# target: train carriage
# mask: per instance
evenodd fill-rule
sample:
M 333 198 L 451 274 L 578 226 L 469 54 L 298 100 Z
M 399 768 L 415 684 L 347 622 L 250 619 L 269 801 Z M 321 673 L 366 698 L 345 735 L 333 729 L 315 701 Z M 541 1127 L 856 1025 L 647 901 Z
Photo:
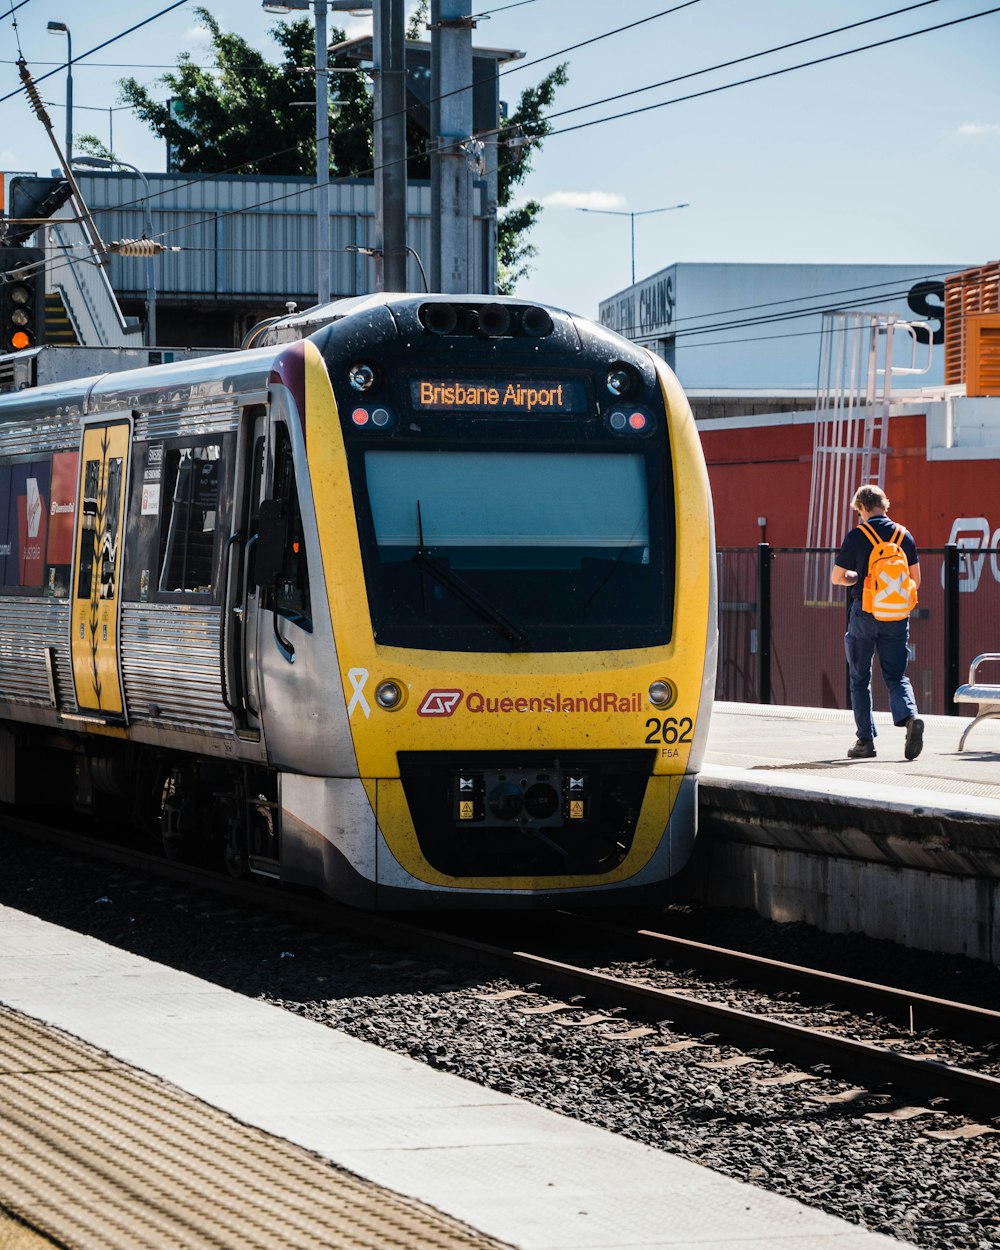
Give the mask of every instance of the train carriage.
M 340 302 L 262 328 L 264 347 L 18 392 L 0 399 L 0 801 L 26 803 L 40 786 L 106 821 L 137 820 L 174 854 L 215 842 L 233 871 L 261 873 L 362 907 L 515 906 L 610 901 L 661 885 L 687 862 L 696 829 L 696 785 L 714 689 L 716 630 L 712 507 L 699 440 L 680 385 L 661 361 L 601 327 L 556 310 L 509 300 L 381 295 Z

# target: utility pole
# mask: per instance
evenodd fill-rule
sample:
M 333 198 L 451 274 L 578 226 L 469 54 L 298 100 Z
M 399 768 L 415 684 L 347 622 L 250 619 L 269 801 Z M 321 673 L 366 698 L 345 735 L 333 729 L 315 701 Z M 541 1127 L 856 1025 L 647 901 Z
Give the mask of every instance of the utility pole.
M 472 78 L 473 70 L 471 0 L 431 0 L 431 87 L 432 289 L 444 293 L 469 293 L 476 268 L 473 262 L 473 173 L 468 152 L 462 148 L 472 137 L 473 117 Z
M 317 301 L 321 306 L 331 300 L 331 242 L 329 156 L 329 131 L 330 127 L 328 73 L 327 0 L 314 0 L 315 25 L 316 81 L 315 113 L 317 152 Z
M 374 108 L 375 210 L 376 290 L 406 292 L 407 286 L 406 201 L 407 197 L 406 144 L 405 19 L 404 0 L 375 0 L 373 28 L 375 85 Z

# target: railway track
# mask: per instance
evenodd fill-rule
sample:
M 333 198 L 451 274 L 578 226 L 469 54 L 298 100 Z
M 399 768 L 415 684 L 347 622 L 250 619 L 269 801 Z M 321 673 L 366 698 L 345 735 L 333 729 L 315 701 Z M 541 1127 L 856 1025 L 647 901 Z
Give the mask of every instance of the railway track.
M 648 929 L 629 929 L 561 913 L 553 938 L 562 947 L 599 936 L 604 963 L 620 961 L 622 946 L 641 947 L 650 959 L 625 965 L 625 974 L 586 967 L 538 950 L 520 949 L 518 942 L 486 942 L 465 932 L 448 931 L 439 915 L 431 923 L 353 912 L 317 898 L 266 888 L 256 882 L 234 881 L 205 869 L 172 863 L 151 855 L 4 817 L 4 827 L 34 837 L 43 837 L 78 852 L 95 855 L 293 917 L 303 922 L 403 948 L 409 956 L 470 960 L 516 983 L 558 998 L 539 1010 L 570 1012 L 579 1007 L 626 1014 L 630 1020 L 666 1025 L 695 1036 L 710 1034 L 741 1049 L 766 1050 L 801 1067 L 826 1068 L 842 1079 L 895 1090 L 935 1103 L 944 1100 L 982 1120 L 1000 1116 L 1000 1077 L 979 1068 L 1000 1065 L 1000 1012 L 717 947 Z M 815 1006 L 784 1002 L 771 1010 L 750 1010 L 723 999 L 735 980 L 756 990 L 780 990 L 822 1001 L 828 1015 L 833 1002 L 838 1023 L 815 1026 L 801 1022 Z M 907 1041 L 930 1029 L 943 1031 L 950 1038 L 975 1039 L 983 1045 L 967 1065 L 905 1052 Z M 909 1033 L 888 1043 L 855 1036 L 871 1023 L 846 1013 L 874 1013 Z M 656 983 L 654 963 L 682 965 L 686 984 L 672 989 Z M 693 983 L 691 974 L 717 980 Z

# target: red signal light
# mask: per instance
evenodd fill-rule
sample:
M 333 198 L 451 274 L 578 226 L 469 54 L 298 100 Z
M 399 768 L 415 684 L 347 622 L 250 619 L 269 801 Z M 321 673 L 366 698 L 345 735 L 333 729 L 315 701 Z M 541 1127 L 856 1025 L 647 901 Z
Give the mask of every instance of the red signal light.
M 630 427 L 634 430 L 638 431 L 644 429 L 647 423 L 646 415 L 640 412 L 633 412 L 629 417 L 628 422 Z
M 351 416 L 353 423 L 357 426 L 363 426 L 367 424 L 369 420 L 369 414 L 367 410 L 361 407 L 353 409 Z

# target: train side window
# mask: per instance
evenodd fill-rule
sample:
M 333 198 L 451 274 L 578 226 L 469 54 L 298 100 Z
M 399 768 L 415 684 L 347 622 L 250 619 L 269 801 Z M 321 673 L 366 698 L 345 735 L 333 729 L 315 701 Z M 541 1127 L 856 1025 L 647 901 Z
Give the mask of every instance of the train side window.
M 217 442 L 165 450 L 163 471 L 164 493 L 169 502 L 169 516 L 161 539 L 159 591 L 170 593 L 212 593 L 221 462 L 221 446 Z
M 276 433 L 272 498 L 282 504 L 287 521 L 287 532 L 281 569 L 273 593 L 274 608 L 278 613 L 311 633 L 312 627 L 308 570 L 301 513 L 299 505 L 291 443 L 286 427 L 278 423 Z

